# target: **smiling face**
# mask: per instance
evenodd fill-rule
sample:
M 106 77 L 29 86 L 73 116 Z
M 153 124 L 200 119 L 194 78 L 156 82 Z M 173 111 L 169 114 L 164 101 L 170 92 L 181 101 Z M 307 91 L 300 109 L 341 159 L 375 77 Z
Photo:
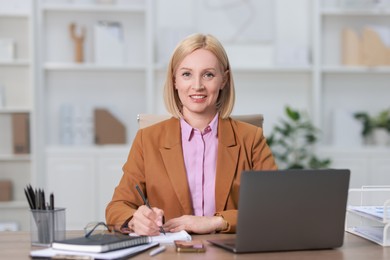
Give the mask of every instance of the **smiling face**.
M 179 98 L 183 106 L 182 109 L 182 114 L 187 121 L 191 121 L 191 119 L 200 118 L 211 120 L 215 115 L 217 111 L 216 104 L 220 90 L 226 85 L 226 75 L 218 61 L 217 57 L 210 51 L 203 49 L 198 49 L 185 57 L 179 65 L 175 73 L 175 88 L 178 92 Z

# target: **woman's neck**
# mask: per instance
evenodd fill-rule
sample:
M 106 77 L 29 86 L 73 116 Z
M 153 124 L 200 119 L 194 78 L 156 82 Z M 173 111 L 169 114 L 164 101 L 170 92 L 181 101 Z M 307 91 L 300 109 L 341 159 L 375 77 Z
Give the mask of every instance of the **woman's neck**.
M 205 129 L 210 123 L 214 118 L 217 112 L 214 112 L 214 114 L 193 114 L 195 113 L 189 114 L 184 114 L 183 117 L 186 122 L 194 128 L 199 130 L 199 131 L 203 132 Z

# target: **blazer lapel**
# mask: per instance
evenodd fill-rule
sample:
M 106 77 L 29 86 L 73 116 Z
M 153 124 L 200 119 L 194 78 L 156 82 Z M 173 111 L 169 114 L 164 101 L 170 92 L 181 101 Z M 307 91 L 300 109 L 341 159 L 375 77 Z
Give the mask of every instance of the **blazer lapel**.
M 233 129 L 229 119 L 221 119 L 220 117 L 218 127 L 218 140 L 219 140 L 217 160 L 216 177 L 215 198 L 216 196 L 216 212 L 224 210 L 229 195 L 236 171 L 237 164 L 240 147 L 236 142 Z
M 168 127 L 167 135 L 165 136 L 164 145 L 160 148 L 160 152 L 168 175 L 172 184 L 172 186 L 175 192 L 183 210 L 183 214 L 193 214 L 191 199 L 190 194 L 184 162 L 182 149 L 181 142 L 181 135 L 180 124 L 178 119 L 172 118 Z

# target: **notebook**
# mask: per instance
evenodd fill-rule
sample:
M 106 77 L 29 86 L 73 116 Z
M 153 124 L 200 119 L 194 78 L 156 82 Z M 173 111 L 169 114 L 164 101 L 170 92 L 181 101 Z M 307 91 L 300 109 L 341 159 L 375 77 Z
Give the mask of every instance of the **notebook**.
M 349 185 L 350 171 L 342 169 L 328 169 L 324 170 L 289 170 L 267 171 L 247 171 L 242 173 L 241 180 L 237 226 L 235 239 L 221 239 L 207 240 L 211 243 L 237 253 L 252 252 L 302 250 L 335 248 L 342 246 L 344 238 L 345 218 Z
M 108 260 L 119 259 L 121 260 L 130 258 L 143 252 L 151 248 L 158 246 L 160 244 L 157 242 L 150 243 L 117 250 L 106 252 L 101 253 L 81 252 L 75 251 L 59 250 L 51 248 L 40 249 L 38 250 L 34 250 L 30 252 L 30 257 L 33 259 L 41 259 L 39 260 L 46 259 L 91 259 Z
M 131 247 L 146 244 L 151 242 L 150 237 L 146 236 L 132 237 L 118 233 L 113 234 L 103 234 L 92 235 L 87 238 L 85 236 L 67 239 L 59 241 L 55 241 L 51 244 L 53 249 L 64 250 L 68 250 L 82 252 L 100 253 Z

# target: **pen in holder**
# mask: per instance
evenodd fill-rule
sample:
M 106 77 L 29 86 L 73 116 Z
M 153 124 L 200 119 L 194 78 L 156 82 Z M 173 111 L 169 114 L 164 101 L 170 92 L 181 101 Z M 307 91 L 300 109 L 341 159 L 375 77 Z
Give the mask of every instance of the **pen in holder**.
M 57 208 L 53 210 L 43 210 L 31 209 L 30 225 L 31 229 L 31 244 L 39 246 L 50 246 L 53 241 L 58 240 L 65 240 L 65 208 Z
M 31 243 L 32 245 L 45 246 L 50 246 L 53 241 L 58 240 L 65 240 L 65 222 L 65 208 L 55 208 L 54 199 L 54 195 L 52 192 L 50 195 L 50 199 L 47 204 L 45 198 L 45 193 L 43 189 L 33 189 L 30 184 L 24 189 L 25 193 L 28 203 L 30 207 L 30 221 Z

